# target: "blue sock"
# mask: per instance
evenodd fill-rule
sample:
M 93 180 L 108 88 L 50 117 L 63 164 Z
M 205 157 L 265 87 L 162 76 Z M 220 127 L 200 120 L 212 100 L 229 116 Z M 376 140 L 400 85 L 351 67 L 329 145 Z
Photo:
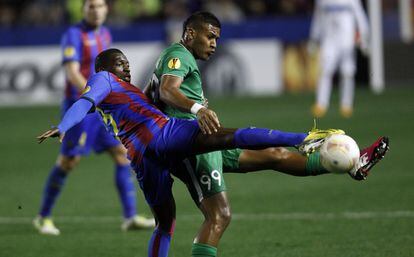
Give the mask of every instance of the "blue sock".
M 148 257 L 167 257 L 168 255 L 172 233 L 170 233 L 163 231 L 157 227 L 153 233 L 149 243 L 148 253 Z
M 134 184 L 132 175 L 130 171 L 130 165 L 116 165 L 115 180 L 118 191 L 122 205 L 123 209 L 124 218 L 130 218 L 136 215 L 136 190 Z
M 54 166 L 50 173 L 45 185 L 43 195 L 42 203 L 41 208 L 39 213 L 42 217 L 46 217 L 50 216 L 51 212 L 51 208 L 52 209 L 57 198 L 60 193 L 63 186 L 65 182 L 67 175 L 60 167 L 56 166 Z
M 259 128 L 249 127 L 251 128 L 244 128 L 236 130 L 234 136 L 234 140 L 237 148 L 247 149 L 245 148 L 254 149 L 260 149 L 270 147 L 284 147 L 295 146 L 303 142 L 307 134 L 303 133 L 298 133 L 286 132 L 275 130 Z

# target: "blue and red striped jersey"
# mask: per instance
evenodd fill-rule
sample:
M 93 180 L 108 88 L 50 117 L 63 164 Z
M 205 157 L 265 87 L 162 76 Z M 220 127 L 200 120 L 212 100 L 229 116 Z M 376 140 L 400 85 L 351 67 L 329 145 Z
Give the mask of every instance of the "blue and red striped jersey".
M 132 162 L 136 163 L 140 162 L 147 146 L 156 134 L 157 135 L 168 121 L 169 118 L 153 105 L 144 93 L 137 87 L 120 79 L 115 75 L 106 71 L 101 71 L 90 77 L 83 94 L 81 97 L 92 102 L 101 115 L 105 124 L 109 127 L 112 133 L 120 139 L 128 151 L 128 156 Z
M 82 75 L 87 79 L 96 72 L 94 72 L 95 58 L 101 52 L 109 48 L 112 42 L 112 38 L 108 28 L 102 26 L 96 29 L 89 26 L 84 22 L 71 26 L 62 37 L 61 45 L 63 57 L 62 63 L 73 61 L 79 62 Z M 72 85 L 66 78 L 65 94 L 65 98 L 69 100 L 75 100 L 79 97 L 81 93 L 76 86 Z

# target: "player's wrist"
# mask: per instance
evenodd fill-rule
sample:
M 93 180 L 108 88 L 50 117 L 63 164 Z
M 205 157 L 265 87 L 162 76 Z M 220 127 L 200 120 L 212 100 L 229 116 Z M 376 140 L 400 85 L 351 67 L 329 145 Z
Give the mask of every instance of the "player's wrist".
M 190 109 L 191 113 L 197 115 L 197 114 L 201 109 L 206 108 L 206 107 L 198 103 L 194 103 Z

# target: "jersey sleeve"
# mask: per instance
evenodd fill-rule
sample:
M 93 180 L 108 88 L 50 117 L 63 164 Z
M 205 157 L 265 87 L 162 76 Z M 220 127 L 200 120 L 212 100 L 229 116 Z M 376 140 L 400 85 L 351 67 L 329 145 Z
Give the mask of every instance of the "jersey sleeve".
M 61 42 L 62 54 L 63 58 L 62 59 L 62 63 L 70 62 L 71 61 L 75 61 L 79 62 L 81 59 L 81 53 L 82 49 L 81 37 L 79 34 L 80 32 L 74 28 L 70 28 L 63 36 Z
M 161 75 L 160 78 L 164 75 L 171 75 L 179 77 L 184 79 L 188 73 L 190 73 L 192 65 L 191 61 L 190 60 L 186 55 L 186 54 L 179 51 L 174 51 L 170 53 L 168 53 L 160 60 L 158 69 L 159 69 Z
M 94 108 L 95 107 L 101 103 L 110 93 L 112 88 L 111 87 L 111 77 L 109 73 L 109 72 L 102 71 L 102 72 L 97 73 L 91 77 L 88 81 L 86 86 L 81 96 L 81 98 L 85 99 L 93 103 Z

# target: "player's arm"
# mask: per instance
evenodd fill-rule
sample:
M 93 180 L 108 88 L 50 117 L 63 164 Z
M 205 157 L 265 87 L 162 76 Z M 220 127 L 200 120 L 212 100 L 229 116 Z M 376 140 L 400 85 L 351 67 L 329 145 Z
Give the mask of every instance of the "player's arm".
M 82 121 L 91 109 L 93 107 L 93 103 L 91 101 L 81 98 L 75 102 L 68 110 L 65 114 L 62 120 L 58 126 L 47 131 L 37 137 L 39 143 L 41 143 L 45 140 L 50 137 L 59 137 L 59 140 L 62 141 L 64 136 L 64 133 L 71 128 Z
M 322 23 L 321 25 L 322 19 L 322 12 L 319 0 L 317 0 L 315 3 L 310 30 L 309 43 L 308 41 L 307 49 L 310 54 L 312 54 L 316 52 L 318 47 L 317 45 L 321 38 L 322 32 Z
M 177 76 L 168 75 L 164 75 L 161 80 L 160 89 L 160 98 L 162 102 L 175 108 L 181 111 L 196 114 L 197 118 L 201 131 L 205 134 L 211 134 L 217 131 L 220 126 L 218 118 L 215 112 L 196 102 L 186 97 L 179 89 L 182 82 L 182 78 Z
M 317 0 L 315 3 L 310 30 L 310 40 L 314 42 L 315 42 L 319 41 L 322 35 L 322 14 L 323 16 L 322 11 L 321 4 L 319 0 Z
M 108 72 L 99 72 L 91 77 L 87 84 L 88 85 L 80 99 L 77 100 L 66 112 L 61 122 L 57 127 L 47 131 L 37 137 L 39 143 L 50 137 L 58 137 L 62 140 L 65 132 L 82 121 L 89 112 L 94 111 L 96 106 L 106 98 L 111 91 L 110 76 Z
M 83 90 L 85 86 L 87 81 L 85 77 L 81 74 L 80 69 L 80 63 L 76 61 L 70 61 L 64 63 L 64 68 L 66 76 L 70 83 L 74 85 L 81 91 Z
M 367 17 L 365 13 L 361 4 L 360 0 L 354 0 L 352 1 L 352 5 L 353 13 L 354 13 L 357 25 L 359 34 L 360 35 L 358 44 L 361 50 L 365 55 L 369 54 L 369 25 Z

